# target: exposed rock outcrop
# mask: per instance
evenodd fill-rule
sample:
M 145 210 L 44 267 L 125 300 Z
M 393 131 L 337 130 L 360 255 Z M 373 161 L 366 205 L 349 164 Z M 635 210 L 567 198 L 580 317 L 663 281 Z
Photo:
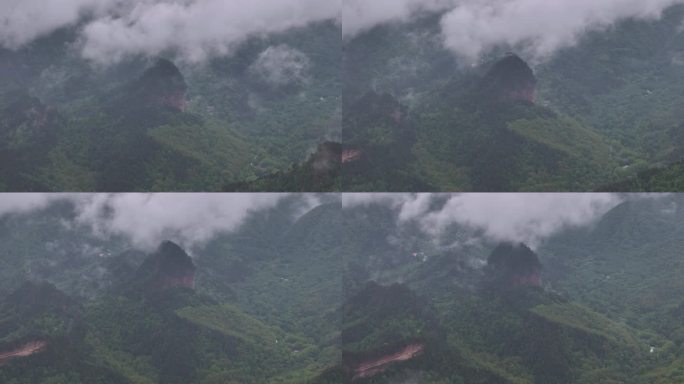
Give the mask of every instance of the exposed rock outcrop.
M 398 350 L 396 353 L 386 355 L 381 357 L 364 362 L 353 368 L 354 374 L 352 380 L 356 380 L 371 377 L 383 372 L 395 363 L 409 361 L 419 356 L 424 352 L 425 346 L 422 344 L 410 344 Z
M 180 71 L 171 61 L 164 59 L 159 59 L 155 65 L 145 71 L 141 78 L 134 85 L 137 94 L 142 98 L 141 102 L 146 105 L 170 108 L 183 113 L 187 108 L 186 92 L 188 87 L 183 76 Z
M 143 263 L 140 267 L 137 272 L 136 280 L 142 284 L 145 291 L 150 292 L 154 292 L 161 291 L 173 288 L 185 288 L 194 289 L 195 283 L 195 272 L 196 268 L 192 260 L 182 248 L 173 242 L 165 241 L 159 247 L 156 252 L 150 255 Z
M 491 254 L 488 259 L 486 269 L 486 273 L 489 283 L 496 288 L 505 289 L 523 286 L 542 286 L 541 271 L 541 264 L 536 254 L 530 248 L 523 244 L 502 243 Z
M 481 97 L 488 101 L 522 101 L 530 103 L 535 103 L 537 80 L 533 71 L 525 61 L 515 54 L 509 53 L 503 58 L 495 63 L 489 70 L 479 84 L 479 89 Z
M 46 350 L 48 346 L 48 342 L 44 340 L 34 340 L 17 347 L 3 351 L 0 351 L 0 366 L 4 365 L 11 360 L 17 358 L 26 357 L 42 352 Z
M 362 156 L 362 151 L 355 149 L 346 149 L 342 151 L 342 163 L 344 164 L 353 162 L 359 160 Z

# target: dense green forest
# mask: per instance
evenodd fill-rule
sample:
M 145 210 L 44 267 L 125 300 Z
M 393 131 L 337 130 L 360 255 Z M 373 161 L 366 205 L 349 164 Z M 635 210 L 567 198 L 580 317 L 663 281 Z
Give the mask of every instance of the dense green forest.
M 441 45 L 440 14 L 423 14 L 405 22 L 377 26 L 344 42 L 343 143 L 345 149 L 363 153 L 344 165 L 343 189 L 350 191 L 548 191 L 635 190 L 639 191 L 682 190 L 677 182 L 667 184 L 667 180 L 681 179 L 681 167 L 669 166 L 682 160 L 681 140 L 682 122 L 681 108 L 684 92 L 681 53 L 684 48 L 684 38 L 680 28 L 684 6 L 670 7 L 660 19 L 622 21 L 613 27 L 584 34 L 574 46 L 562 49 L 541 61 L 519 52 L 522 59 L 507 51 L 515 48 L 501 47 L 486 54 L 473 66 Z M 654 180 L 652 174 L 660 174 L 661 180 Z
M 341 340 L 343 360 L 339 367 L 349 381 L 362 383 L 675 383 L 683 380 L 681 271 L 683 196 L 665 196 L 629 199 L 607 213 L 591 226 L 561 231 L 533 250 L 522 244 L 466 240 L 480 235 L 468 227 L 456 226 L 442 242 L 436 242 L 417 227 L 400 221 L 398 209 L 380 203 L 345 209 L 346 242 L 345 255 L 345 299 Z M 440 209 L 437 197 L 432 209 Z
M 273 178 L 296 169 L 305 178 L 319 177 L 313 169 L 299 170 L 324 142 L 339 141 L 341 107 L 339 62 L 341 58 L 339 25 L 331 21 L 264 37 L 255 37 L 237 47 L 233 54 L 194 64 L 179 60 L 131 58 L 116 64 L 98 66 L 87 61 L 70 47 L 77 35 L 78 26 L 64 28 L 16 50 L 0 49 L 0 190 L 11 191 L 218 191 L 238 189 L 264 190 L 301 190 L 287 177 Z M 303 69 L 297 73 L 277 72 L 278 78 L 258 65 L 266 54 L 288 54 L 301 58 Z M 334 182 L 320 183 L 319 189 L 329 191 L 336 187 Z
M 58 203 L 43 211 L 0 218 L 2 242 L 2 278 L 0 311 L 0 382 L 8 383 L 305 383 L 315 378 L 339 360 L 339 307 L 342 296 L 336 240 L 341 220 L 339 199 L 333 196 L 321 196 L 323 204 L 301 215 L 301 197 L 294 196 L 282 201 L 277 207 L 251 216 L 236 233 L 220 236 L 190 256 L 176 244 L 166 241 L 151 253 L 130 249 L 123 237 L 103 240 L 81 225 L 65 226 L 63 222 L 73 220 L 74 206 L 67 202 Z M 19 352 L 33 350 L 25 356 Z
M 10 383 L 397 383 L 581 383 L 670 384 L 684 380 L 684 344 L 681 249 L 684 245 L 684 195 L 628 196 L 590 225 L 566 228 L 531 248 L 522 243 L 494 241 L 469 226 L 454 225 L 438 240 L 415 223 L 400 220 L 399 205 L 375 203 L 342 207 L 338 196 L 318 196 L 321 204 L 302 213 L 303 197 L 294 195 L 281 200 L 275 207 L 251 214 L 236 232 L 220 235 L 190 252 L 171 242 L 164 242 L 154 251 L 133 250 L 123 236 L 97 236 L 90 227 L 75 220 L 73 203 L 57 201 L 45 209 L 2 216 L 0 226 L 0 381 Z M 434 196 L 429 209 L 438 211 L 446 201 L 444 196 Z
M 650 169 L 639 172 L 638 174 L 627 179 L 601 188 L 602 191 L 629 192 L 663 192 L 680 191 L 684 190 L 684 166 L 681 161 L 667 166 Z

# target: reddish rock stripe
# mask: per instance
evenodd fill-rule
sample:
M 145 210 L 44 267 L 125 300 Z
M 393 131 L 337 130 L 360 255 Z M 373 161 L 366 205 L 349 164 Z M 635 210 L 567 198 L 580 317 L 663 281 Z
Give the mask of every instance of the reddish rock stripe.
M 342 163 L 347 163 L 355 161 L 360 159 L 362 154 L 362 152 L 358 150 L 352 150 L 346 149 L 348 150 L 343 150 L 342 155 Z
M 383 357 L 375 360 L 369 361 L 360 365 L 354 369 L 355 376 L 354 374 L 353 380 L 369 377 L 382 372 L 387 369 L 389 365 L 393 363 L 411 360 L 420 355 L 424 352 L 424 345 L 420 344 L 411 344 L 394 354 Z
M 37 353 L 43 352 L 47 348 L 48 342 L 40 340 L 42 341 L 35 341 L 29 342 L 20 347 L 13 350 L 4 352 L 0 352 L 0 365 L 4 363 L 13 358 L 30 356 Z

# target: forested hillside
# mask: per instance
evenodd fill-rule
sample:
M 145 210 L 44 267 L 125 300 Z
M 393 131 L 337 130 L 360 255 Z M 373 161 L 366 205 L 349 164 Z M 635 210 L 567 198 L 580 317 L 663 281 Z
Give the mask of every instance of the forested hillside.
M 2 263 L 0 285 L 0 378 L 9 383 L 177 383 L 407 383 L 582 383 L 611 382 L 633 384 L 681 382 L 683 351 L 681 259 L 684 197 L 677 195 L 596 196 L 611 205 L 580 225 L 558 226 L 543 237 L 506 241 L 493 239 L 486 231 L 466 223 L 445 226 L 440 235 L 426 229 L 427 222 L 409 220 L 398 196 L 384 195 L 363 204 L 340 204 L 339 196 L 286 196 L 276 204 L 248 215 L 234 231 L 218 234 L 202 244 L 186 248 L 165 240 L 148 251 L 130 246 L 128 232 L 97 234 L 70 200 L 60 200 L 43 209 L 3 216 L 0 222 Z M 425 217 L 435 218 L 457 195 L 433 195 L 425 207 Z M 533 231 L 559 221 L 554 206 L 535 220 Z M 502 225 L 512 217 L 492 215 L 487 219 Z M 369 195 L 349 195 L 345 199 L 372 199 Z M 572 205 L 582 213 L 582 196 Z M 139 222 L 140 231 L 149 231 L 144 222 Z
M 0 48 L 0 172 L 0 189 L 18 191 L 217 191 L 230 190 L 241 183 L 250 183 L 251 189 L 293 190 L 287 180 L 265 181 L 300 166 L 326 141 L 339 141 L 341 107 L 339 62 L 341 57 L 339 26 L 330 20 L 268 36 L 251 38 L 227 55 L 196 63 L 188 62 L 169 53 L 158 58 L 129 57 L 125 60 L 104 65 L 89 62 L 71 48 L 80 26 L 66 27 L 15 50 Z M 335 188 L 333 181 L 319 187 L 326 191 Z
M 613 26 L 582 34 L 572 46 L 562 48 L 541 59 L 524 50 L 503 46 L 486 52 L 474 63 L 445 48 L 440 29 L 441 14 L 428 12 L 417 15 L 404 22 L 382 24 L 345 40 L 343 132 L 367 132 L 362 143 L 357 134 L 343 136 L 344 147 L 364 154 L 345 164 L 344 188 L 348 190 L 439 191 L 529 191 L 646 190 L 680 190 L 677 183 L 654 180 L 651 175 L 663 174 L 662 179 L 679 180 L 679 167 L 668 167 L 682 160 L 680 133 L 683 121 L 680 111 L 683 100 L 681 53 L 684 48 L 680 26 L 684 11 L 683 6 L 672 6 L 659 18 L 620 21 Z M 393 99 L 402 117 L 393 122 L 377 103 L 367 102 L 374 94 Z
M 0 302 L 0 381 L 10 383 L 307 383 L 339 360 L 339 306 L 342 301 L 337 235 L 341 221 L 339 201 L 332 197 L 322 197 L 322 204 L 301 214 L 301 197 L 290 197 L 274 208 L 250 216 L 237 232 L 220 236 L 190 254 L 175 243 L 166 241 L 150 252 L 130 249 L 127 240 L 116 236 L 104 241 L 84 225 L 64 226 L 73 220 L 74 207 L 66 201 L 49 209 L 2 218 L 2 298 Z
M 559 232 L 534 250 L 523 244 L 497 242 L 483 238 L 476 240 L 481 234 L 465 226 L 455 226 L 437 243 L 419 228 L 399 219 L 400 209 L 381 204 L 345 208 L 345 216 L 349 246 L 345 248 L 345 302 L 342 332 L 343 361 L 339 368 L 349 381 L 361 383 L 401 383 L 406 382 L 437 383 L 674 383 L 682 380 L 681 299 L 682 196 L 660 196 L 627 200 L 604 215 L 595 224 Z M 431 209 L 440 209 L 439 197 Z

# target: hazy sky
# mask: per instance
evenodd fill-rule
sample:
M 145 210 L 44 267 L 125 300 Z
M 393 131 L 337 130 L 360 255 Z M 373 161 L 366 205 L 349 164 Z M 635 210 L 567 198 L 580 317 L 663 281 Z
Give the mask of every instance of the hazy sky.
M 108 63 L 115 62 L 131 54 L 153 56 L 167 50 L 175 50 L 187 61 L 201 61 L 209 56 L 229 54 L 234 47 L 249 37 L 284 31 L 293 27 L 301 27 L 313 22 L 340 18 L 341 0 L 62 0 L 56 1 L 34 0 L 3 0 L 0 4 L 0 45 L 10 48 L 16 48 L 61 27 L 83 23 L 78 44 L 85 57 L 97 62 Z
M 175 241 L 186 247 L 201 245 L 220 233 L 229 233 L 238 229 L 251 213 L 272 208 L 289 194 L 139 194 L 130 194 L 0 194 L 0 216 L 16 213 L 20 214 L 45 208 L 55 201 L 65 200 L 73 202 L 76 206 L 77 222 L 85 225 L 101 236 L 121 235 L 130 240 L 132 246 L 147 251 L 155 249 L 160 242 L 167 239 Z M 300 215 L 311 209 L 320 203 L 315 196 L 302 195 L 301 207 L 295 214 Z
M 348 194 L 343 197 L 345 208 L 369 204 L 381 204 L 393 207 L 399 211 L 399 220 L 404 222 L 417 221 L 424 232 L 437 237 L 452 224 L 458 224 L 482 231 L 489 240 L 501 241 L 524 242 L 531 246 L 535 246 L 548 237 L 566 228 L 584 226 L 594 222 L 621 202 L 622 198 L 615 194 L 521 194 L 509 193 L 487 194 L 470 193 L 466 194 Z M 431 209 L 430 205 L 435 197 L 446 198 L 447 202 L 438 210 Z
M 684 3 L 684 0 L 378 0 L 374 1 L 358 0 L 344 0 L 343 11 L 343 32 L 348 37 L 352 37 L 370 28 L 384 23 L 409 20 L 420 12 L 439 10 L 444 12 L 441 22 L 442 33 L 445 46 L 463 57 L 474 60 L 496 46 L 505 45 L 517 47 L 525 51 L 528 56 L 538 59 L 545 59 L 560 48 L 571 46 L 588 31 L 605 29 L 622 20 L 630 18 L 647 19 L 659 17 L 664 9 L 675 4 Z

